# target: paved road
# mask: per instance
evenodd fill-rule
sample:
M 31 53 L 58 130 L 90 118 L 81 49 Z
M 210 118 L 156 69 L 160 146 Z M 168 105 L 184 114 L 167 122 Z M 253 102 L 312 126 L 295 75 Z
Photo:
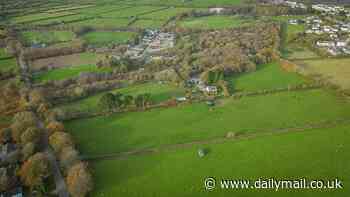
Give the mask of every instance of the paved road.
M 46 154 L 50 164 L 51 171 L 54 177 L 56 188 L 55 192 L 57 192 L 58 196 L 61 197 L 69 197 L 69 193 L 66 186 L 64 179 L 60 171 L 60 169 L 57 161 L 53 151 L 49 146 L 45 151 L 44 153 Z
M 48 138 L 49 140 L 48 132 L 44 126 L 42 122 L 40 122 L 39 127 L 43 129 L 45 131 L 42 139 L 42 143 L 44 146 L 44 151 L 43 151 L 46 155 L 50 164 L 50 169 L 54 177 L 55 184 L 56 186 L 55 193 L 60 197 L 69 197 L 69 194 L 64 178 L 61 173 L 60 168 L 58 163 L 54 152 L 50 146 L 49 143 Z

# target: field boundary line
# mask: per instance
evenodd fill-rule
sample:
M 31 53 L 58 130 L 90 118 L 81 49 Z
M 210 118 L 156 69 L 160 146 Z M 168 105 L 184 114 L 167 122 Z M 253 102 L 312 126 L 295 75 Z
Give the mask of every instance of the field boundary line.
M 303 132 L 307 132 L 308 130 L 315 129 L 333 128 L 339 126 L 350 125 L 350 119 L 339 119 L 332 121 L 326 121 L 300 126 L 284 128 L 280 128 L 272 129 L 268 130 L 256 131 L 250 133 L 238 135 L 234 137 L 218 137 L 210 139 L 206 139 L 174 144 L 162 145 L 158 147 L 150 148 L 138 149 L 122 152 L 116 153 L 104 154 L 93 156 L 81 156 L 81 160 L 91 161 L 108 160 L 123 159 L 132 156 L 144 155 L 177 150 L 179 149 L 190 148 L 196 145 L 201 145 L 220 144 L 228 142 L 232 142 L 237 141 L 253 139 L 261 137 L 277 135 L 290 133 Z M 237 135 L 241 132 L 236 132 Z

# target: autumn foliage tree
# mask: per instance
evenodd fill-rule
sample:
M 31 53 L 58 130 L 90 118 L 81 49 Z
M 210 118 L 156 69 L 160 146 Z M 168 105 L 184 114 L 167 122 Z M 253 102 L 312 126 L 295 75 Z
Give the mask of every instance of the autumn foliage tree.
M 38 121 L 36 115 L 32 112 L 28 111 L 24 111 L 16 114 L 13 119 L 13 123 L 11 126 L 12 133 L 12 137 L 14 141 L 19 142 L 21 141 L 21 137 L 22 133 L 26 131 L 27 128 L 32 127 L 36 127 L 38 123 L 36 122 Z
M 51 123 L 50 121 L 46 127 L 50 135 L 56 132 L 63 132 L 65 131 L 65 127 L 64 126 L 61 122 L 55 121 L 51 121 Z
M 92 178 L 90 173 L 88 171 L 87 166 L 84 162 L 79 162 L 69 169 L 66 179 L 67 186 L 70 193 L 73 197 L 84 197 L 92 190 L 93 186 Z
M 41 130 L 39 128 L 35 127 L 30 127 L 26 129 L 21 135 L 21 142 L 22 144 L 31 143 L 35 143 L 39 141 L 40 139 L 41 134 Z
M 68 169 L 70 168 L 76 163 L 79 161 L 79 155 L 78 151 L 73 148 L 74 147 L 68 146 L 63 148 L 58 156 L 59 162 L 60 160 L 60 164 L 64 169 Z
M 44 153 L 36 153 L 36 154 L 32 156 L 22 165 L 20 170 L 19 172 L 21 180 L 24 185 L 29 187 L 32 188 L 42 185 L 44 181 L 50 174 L 48 161 Z
M 75 145 L 74 144 L 71 135 L 67 133 L 63 132 L 54 132 L 49 138 L 49 142 L 52 147 L 56 153 L 60 153 L 63 148 L 66 147 Z

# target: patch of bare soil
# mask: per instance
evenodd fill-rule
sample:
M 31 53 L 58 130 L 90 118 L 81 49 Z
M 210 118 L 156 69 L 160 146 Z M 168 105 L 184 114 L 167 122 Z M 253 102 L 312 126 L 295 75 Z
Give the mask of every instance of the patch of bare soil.
M 88 56 L 80 54 L 73 54 L 71 55 L 59 56 L 42 59 L 38 59 L 32 62 L 32 67 L 30 68 L 34 71 L 47 70 L 54 69 L 58 68 L 74 66 L 86 64 L 96 64 L 98 60 L 97 55 L 95 56 Z

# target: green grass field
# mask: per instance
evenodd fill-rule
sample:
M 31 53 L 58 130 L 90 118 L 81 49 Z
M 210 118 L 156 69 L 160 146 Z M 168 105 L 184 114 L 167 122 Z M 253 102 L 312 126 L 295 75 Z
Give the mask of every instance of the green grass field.
M 143 28 L 160 28 L 167 22 L 164 20 L 146 20 L 140 19 L 138 20 L 137 20 L 131 25 L 132 27 Z
M 203 29 L 215 29 L 232 28 L 244 25 L 252 24 L 254 20 L 240 19 L 239 17 L 233 16 L 209 16 L 205 17 L 195 18 L 186 19 L 178 24 L 180 27 L 198 29 L 196 28 Z
M 251 132 L 279 128 L 291 127 L 312 122 L 317 122 L 342 118 L 350 118 L 350 103 L 344 103 L 331 93 L 323 90 L 309 90 L 311 91 L 288 92 L 271 95 L 254 97 L 247 97 L 240 100 L 224 99 L 211 111 L 206 104 L 195 104 L 166 109 L 156 109 L 144 112 L 134 112 L 119 114 L 107 117 L 99 117 L 66 122 L 67 130 L 72 133 L 81 151 L 85 154 L 93 155 L 98 154 L 124 151 L 137 148 L 155 147 L 160 145 L 187 142 L 195 140 L 224 136 L 230 131 Z
M 297 74 L 288 72 L 283 70 L 278 63 L 269 63 L 271 64 L 258 65 L 255 72 L 246 73 L 234 75 L 226 79 L 231 83 L 231 88 L 234 92 L 237 91 L 256 91 L 264 89 L 286 88 L 289 85 L 296 85 L 306 83 L 305 79 Z
M 159 11 L 155 12 L 154 12 L 140 16 L 143 18 L 148 18 L 156 20 L 161 19 L 166 20 L 170 19 L 170 18 L 182 13 L 189 12 L 194 9 L 188 8 L 170 8 L 168 9 Z
M 134 1 L 132 0 L 128 2 L 130 3 L 139 4 L 150 4 L 155 5 L 172 6 L 172 5 L 192 7 L 197 7 L 206 8 L 216 6 L 222 6 L 239 5 L 243 4 L 247 2 L 246 0 L 184 0 L 161 0 L 163 1 L 155 0 L 140 0 Z
M 105 5 L 98 6 L 87 8 L 76 10 L 73 12 L 78 13 L 85 14 L 91 16 L 107 13 L 112 12 L 118 12 L 116 11 L 121 10 L 129 7 L 131 6 L 121 5 L 112 5 L 109 4 Z
M 344 197 L 349 195 L 350 173 L 350 148 L 349 144 L 350 138 L 350 126 L 339 126 L 335 128 L 310 130 L 300 133 L 291 133 L 272 136 L 267 136 L 253 139 L 209 145 L 197 145 L 191 148 L 146 155 L 131 156 L 123 159 L 91 162 L 92 169 L 96 185 L 92 197 L 121 196 L 135 197 L 140 196 L 147 197 L 170 196 L 174 197 L 207 196 L 217 197 L 228 196 L 250 197 L 254 196 L 265 197 L 293 197 L 297 196 L 304 197 Z M 274 178 L 279 181 L 288 179 L 297 180 L 303 178 L 310 180 L 333 180 L 338 177 L 343 183 L 344 189 L 332 190 L 282 190 L 276 191 L 272 189 L 268 190 L 248 189 L 229 189 L 225 190 L 217 188 L 211 192 L 204 190 L 204 180 L 208 177 L 214 177 L 217 181 L 221 179 L 234 179 L 238 180 L 247 179 L 251 181 L 262 179 Z M 199 158 L 197 154 L 198 148 L 205 148 L 209 150 L 209 154 L 203 158 Z M 220 183 L 218 182 L 216 187 L 220 187 Z
M 4 72 L 14 69 L 18 68 L 17 67 L 16 59 L 11 57 L 6 51 L 4 48 L 0 48 L 0 72 Z
M 49 81 L 62 80 L 70 78 L 79 76 L 80 73 L 87 72 L 110 72 L 113 70 L 110 68 L 99 68 L 98 69 L 96 65 L 81 65 L 77 66 L 67 67 L 64 68 L 56 69 L 34 75 L 34 80 L 37 84 L 38 83 Z
M 45 19 L 60 17 L 75 14 L 71 12 L 66 12 L 50 13 L 46 13 L 42 12 L 44 13 L 39 13 L 27 15 L 16 17 L 11 20 L 12 21 L 16 23 L 26 23 L 39 20 L 47 20 Z
M 17 68 L 17 64 L 15 58 L 9 58 L 11 59 L 6 59 L 0 60 L 0 71 L 5 72 L 10 70 L 15 69 Z
M 185 89 L 168 84 L 160 84 L 153 82 L 148 82 L 150 83 L 128 86 L 130 87 L 120 88 L 109 92 L 116 93 L 120 93 L 124 95 L 128 95 L 137 96 L 138 94 L 151 93 L 151 99 L 153 103 L 159 103 L 165 101 L 174 97 L 183 96 L 185 95 Z M 64 109 L 69 110 L 75 109 L 80 110 L 99 111 L 98 104 L 99 100 L 106 92 L 104 92 L 75 102 L 69 103 L 57 107 Z
M 301 33 L 305 31 L 305 26 L 303 25 L 288 25 L 287 36 L 288 34 L 288 40 L 291 40 L 295 38 L 298 34 L 299 33 Z
M 22 36 L 24 39 L 26 44 L 30 45 L 33 44 L 41 43 L 52 44 L 57 43 L 70 41 L 74 39 L 75 38 L 75 34 L 73 32 L 67 31 L 54 31 L 46 32 L 32 31 L 22 32 Z
M 101 14 L 102 17 L 115 17 L 117 18 L 121 17 L 125 17 L 138 16 L 147 13 L 161 9 L 163 9 L 163 7 L 143 6 L 135 6 L 130 8 L 122 9 L 117 11 Z
M 78 5 L 76 6 L 72 5 L 65 7 L 59 7 L 51 9 L 45 12 L 50 13 L 60 12 L 67 11 L 78 10 L 86 8 L 95 8 L 95 5 L 91 5 L 91 4 L 89 5 Z
M 6 52 L 5 48 L 0 48 L 0 59 L 6 58 L 10 58 L 11 56 Z
M 130 21 L 129 19 L 110 18 L 98 18 L 94 19 L 86 20 L 68 24 L 69 26 L 82 27 L 87 26 L 95 28 L 113 28 L 126 27 Z
M 97 46 L 102 46 L 114 44 L 124 44 L 133 39 L 137 36 L 137 34 L 133 32 L 89 32 L 83 36 L 83 39 L 86 40 L 87 43 L 90 44 Z
M 31 22 L 30 24 L 33 25 L 44 25 L 61 24 L 70 23 L 70 22 L 83 19 L 89 18 L 89 16 L 80 14 L 75 14 L 73 15 L 63 16 L 55 18 L 49 18 L 41 20 Z

